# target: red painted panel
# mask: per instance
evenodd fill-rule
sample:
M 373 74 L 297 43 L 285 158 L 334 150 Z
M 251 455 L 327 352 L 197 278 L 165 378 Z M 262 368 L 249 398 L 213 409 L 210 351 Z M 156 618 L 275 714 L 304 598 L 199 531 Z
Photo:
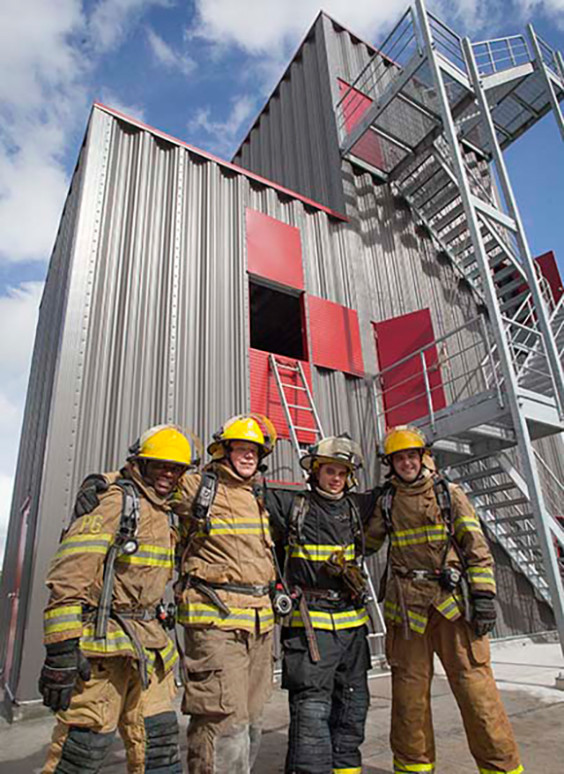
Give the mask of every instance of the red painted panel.
M 550 251 L 535 258 L 535 260 L 539 266 L 543 275 L 547 280 L 551 288 L 555 303 L 557 303 L 563 294 L 564 290 L 560 273 L 553 251 Z
M 247 269 L 252 274 L 266 278 L 287 286 L 300 289 L 304 289 L 304 281 L 300 233 L 299 229 L 252 209 L 246 209 Z
M 289 431 L 275 378 L 269 364 L 269 353 L 254 349 L 249 349 L 251 411 L 266 415 L 273 423 L 279 436 L 283 438 L 290 438 Z M 280 355 L 276 355 L 280 373 L 281 379 L 285 384 L 299 386 L 301 381 L 297 372 L 285 370 L 283 364 L 294 366 L 297 361 Z M 315 424 L 312 412 L 299 409 L 290 409 L 293 424 L 305 428 L 314 428 Z M 288 402 L 300 406 L 308 407 L 307 394 L 302 390 L 294 390 L 288 387 L 284 390 Z M 313 443 L 316 439 L 316 434 L 304 430 L 297 432 L 298 440 L 303 443 Z M 311 367 L 309 363 L 301 361 L 308 384 L 311 391 Z
M 345 372 L 357 376 L 364 376 L 364 368 L 357 312 L 353 310 L 330 301 L 313 296 L 307 298 L 309 315 L 311 348 L 311 359 L 314 364 L 326 368 Z
M 341 79 L 337 79 L 341 98 L 345 97 L 342 106 L 346 131 L 350 132 L 360 120 L 372 103 L 371 99 L 358 90 L 351 88 L 347 82 Z M 384 164 L 383 152 L 380 140 L 377 134 L 369 128 L 353 147 L 351 152 L 357 157 L 378 168 L 383 168 Z
M 428 415 L 428 408 L 421 357 L 418 350 L 435 340 L 429 309 L 423 309 L 412 313 L 396 317 L 377 323 L 373 323 L 373 327 L 380 371 L 388 368 L 412 353 L 416 353 L 413 357 L 382 375 L 382 384 L 386 422 L 388 427 L 409 422 Z M 446 404 L 436 347 L 432 346 L 425 351 L 425 360 L 427 367 L 434 411 L 442 409 Z

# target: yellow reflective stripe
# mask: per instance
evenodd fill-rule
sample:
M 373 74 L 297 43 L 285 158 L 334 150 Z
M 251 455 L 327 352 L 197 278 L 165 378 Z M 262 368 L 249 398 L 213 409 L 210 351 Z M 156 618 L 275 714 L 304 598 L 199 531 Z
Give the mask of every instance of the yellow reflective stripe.
M 479 766 L 479 774 L 521 774 L 525 771 L 522 765 L 520 765 L 516 768 L 506 772 L 502 772 L 501 770 L 497 769 L 494 770 L 490 769 L 486 769 Z
M 69 616 L 74 615 L 81 619 L 82 613 L 82 605 L 69 605 L 55 608 L 45 611 L 44 618 L 46 621 L 51 619 L 58 618 L 61 616 Z
M 193 625 L 212 624 L 220 628 L 223 626 L 231 628 L 243 628 L 253 631 L 257 620 L 261 631 L 268 631 L 274 624 L 271 608 L 230 608 L 230 615 L 224 615 L 215 606 L 204 603 L 190 603 L 182 603 L 178 610 L 178 622 L 183 625 Z
M 271 608 L 265 608 L 258 611 L 259 631 L 261 633 L 268 631 L 274 626 L 274 614 Z
M 105 638 L 97 640 L 94 636 L 94 624 L 88 624 L 85 628 L 80 641 L 80 645 L 81 649 L 88 652 L 105 653 L 113 653 L 126 651 L 136 655 L 132 644 L 129 638 L 124 632 L 120 630 L 107 633 Z
M 459 598 L 455 595 L 450 595 L 440 604 L 435 606 L 438 612 L 440 612 L 443 616 L 449 620 L 454 620 L 460 616 Z
M 471 566 L 467 568 L 468 575 L 472 578 L 475 576 L 480 578 L 493 579 L 494 577 L 494 572 L 492 568 L 486 567 L 475 567 Z
M 82 632 L 82 609 L 81 605 L 70 605 L 49 610 L 44 613 L 44 634 L 47 636 L 57 633 L 64 632 Z
M 325 561 L 330 558 L 333 553 L 343 551 L 343 546 L 336 545 L 304 544 L 303 545 L 293 546 L 290 547 L 290 557 L 303 559 L 309 561 Z M 354 560 L 355 556 L 355 549 L 354 545 L 349 545 L 344 548 L 345 559 L 350 560 Z
M 447 530 L 445 524 L 439 524 L 435 525 L 430 525 L 411 529 L 392 532 L 391 537 L 392 546 L 400 546 L 421 544 L 446 540 L 447 534 Z
M 364 607 L 356 610 L 334 613 L 329 613 L 321 611 L 310 610 L 309 614 L 313 628 L 325 630 L 338 630 L 359 627 L 369 622 L 368 615 Z M 290 621 L 290 627 L 304 627 L 299 611 L 293 611 Z
M 455 534 L 460 534 L 466 532 L 482 532 L 479 520 L 475 517 L 457 517 L 454 522 Z
M 400 762 L 398 759 L 394 758 L 394 774 L 404 774 L 412 772 L 435 772 L 435 763 L 427 764 L 408 764 Z
M 332 774 L 361 774 L 363 768 L 359 767 L 355 767 L 353 768 L 344 768 L 332 769 Z
M 429 617 L 421 615 L 410 610 L 407 610 L 409 628 L 419 634 L 424 634 Z M 384 606 L 384 617 L 395 623 L 400 623 L 403 621 L 400 609 L 398 605 L 392 602 L 386 600 Z
M 163 663 L 165 670 L 168 671 L 172 668 L 178 659 L 178 653 L 176 648 L 173 642 L 169 640 L 164 648 L 160 649 L 159 653 Z
M 62 541 L 55 555 L 55 559 L 70 555 L 85 553 L 106 554 L 110 543 L 114 537 L 110 534 L 106 533 L 94 534 L 96 535 L 88 534 L 74 535 L 66 538 Z

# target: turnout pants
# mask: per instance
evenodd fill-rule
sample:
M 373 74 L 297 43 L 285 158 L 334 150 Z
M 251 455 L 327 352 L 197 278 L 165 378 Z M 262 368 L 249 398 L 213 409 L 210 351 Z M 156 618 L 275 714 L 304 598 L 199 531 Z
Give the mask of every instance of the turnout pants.
M 172 704 L 176 689 L 173 672 L 164 675 L 159 658 L 147 689 L 143 690 L 136 664 L 132 659 L 117 656 L 91 659 L 91 679 L 85 683 L 80 680 L 68 710 L 57 713 L 57 721 L 43 774 L 91 774 L 100 770 L 117 728 L 123 740 L 127 756 L 127 771 L 131 774 L 150 772 L 154 774 L 182 774 L 178 743 L 178 723 Z
M 272 691 L 273 660 L 272 655 L 272 632 L 260 634 L 241 630 L 229 631 L 214 628 L 204 629 L 185 627 L 185 637 L 187 682 L 185 686 L 182 708 L 183 713 L 191 715 L 187 732 L 189 774 L 249 774 L 257 756 L 261 738 L 263 709 Z
M 519 774 L 523 771 L 513 733 L 494 680 L 490 662 L 490 646 L 488 637 L 478 638 L 463 619 L 450 621 L 433 610 L 424 635 L 412 634 L 410 639 L 405 639 L 401 627 L 392 626 L 387 630 L 386 655 L 392 671 L 392 708 L 391 745 L 394 756 L 394 772 L 398 774 L 408 772 L 435 772 L 435 747 L 432 723 L 430 694 L 434 652 L 440 658 L 461 713 L 470 750 L 476 761 L 480 774 L 493 774 L 500 772 Z
M 369 704 L 367 672 L 371 668 L 366 626 L 335 631 L 315 630 L 321 659 L 317 664 L 310 659 L 305 632 L 300 628 L 283 629 L 283 670 L 282 687 L 289 691 L 290 714 L 289 744 L 286 761 L 286 774 L 361 774 L 360 746 L 364 740 L 365 725 Z

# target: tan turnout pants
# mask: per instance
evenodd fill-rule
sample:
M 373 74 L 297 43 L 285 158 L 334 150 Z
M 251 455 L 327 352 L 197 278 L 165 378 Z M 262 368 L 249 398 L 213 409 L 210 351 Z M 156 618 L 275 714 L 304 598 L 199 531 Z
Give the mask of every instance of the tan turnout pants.
M 412 633 L 410 639 L 404 639 L 402 627 L 390 626 L 387 633 L 386 654 L 392 670 L 392 710 L 391 745 L 394 756 L 394 772 L 398 774 L 406 772 L 435 772 L 435 749 L 431 710 L 430 688 L 433 675 L 433 656 L 436 652 L 446 672 L 448 680 L 461 712 L 469 747 L 481 774 L 492 774 L 499 772 L 518 774 L 523 771 L 513 733 L 494 680 L 490 660 L 489 637 L 478 638 L 462 618 L 451 622 L 433 610 L 424 635 Z
M 240 630 L 228 631 L 213 628 L 203 629 L 185 627 L 186 666 L 188 677 L 183 699 L 182 712 L 191 715 L 187 733 L 189 774 L 249 774 L 259 749 L 264 706 L 272 691 L 272 632 L 258 634 Z
M 43 774 L 50 774 L 55 771 L 60 761 L 64 758 L 64 771 L 90 772 L 100 770 L 117 728 L 123 740 L 127 756 L 127 771 L 131 774 L 141 774 L 146 771 L 147 750 L 150 736 L 156 728 L 161 738 L 154 741 L 162 747 L 164 735 L 171 749 L 170 761 L 178 757 L 178 726 L 172 703 L 176 690 L 173 672 L 163 675 L 162 666 L 158 660 L 147 689 L 143 691 L 138 671 L 132 659 L 118 656 L 91 659 L 91 680 L 79 683 L 68 710 L 59 712 Z M 170 771 L 181 771 L 180 764 L 170 765 Z M 176 740 L 176 757 L 174 753 L 174 736 Z M 158 723 L 150 723 L 154 719 L 158 719 Z

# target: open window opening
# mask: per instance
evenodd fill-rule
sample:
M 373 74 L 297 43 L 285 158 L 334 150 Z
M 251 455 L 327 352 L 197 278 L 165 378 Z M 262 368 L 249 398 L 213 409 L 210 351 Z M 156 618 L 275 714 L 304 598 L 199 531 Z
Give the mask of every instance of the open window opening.
M 307 360 L 306 341 L 304 320 L 303 293 L 286 292 L 250 279 L 249 287 L 250 309 L 250 328 L 251 348 L 296 359 Z

